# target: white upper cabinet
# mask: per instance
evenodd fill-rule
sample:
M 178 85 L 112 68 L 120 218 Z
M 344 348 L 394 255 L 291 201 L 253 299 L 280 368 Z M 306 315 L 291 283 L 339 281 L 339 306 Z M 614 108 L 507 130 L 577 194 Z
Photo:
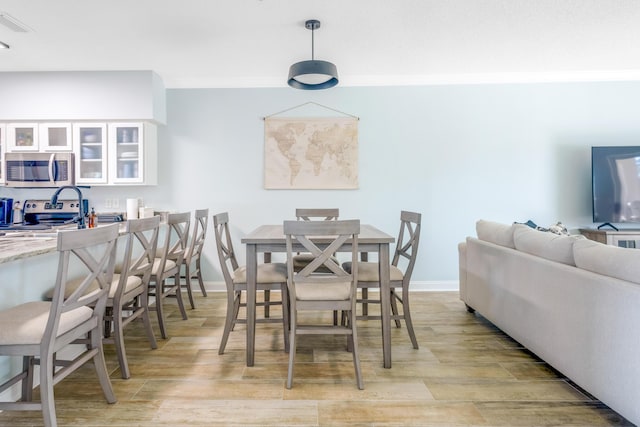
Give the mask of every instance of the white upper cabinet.
M 75 172 L 76 182 L 83 185 L 100 184 L 108 184 L 108 156 L 107 133 L 107 127 L 106 123 L 79 123 L 73 125 L 73 143 L 75 155 Z
M 5 171 L 4 156 L 6 148 L 6 126 L 0 123 L 0 184 L 5 183 Z
M 39 133 L 40 151 L 73 151 L 72 140 L 72 135 L 71 131 L 72 127 L 71 123 L 39 123 Z
M 30 151 L 39 151 L 39 146 L 38 140 L 39 138 L 39 125 L 36 123 L 10 123 L 6 125 L 7 133 L 7 152 Z
M 109 182 L 115 184 L 146 185 L 157 185 L 157 131 L 156 126 L 150 123 L 136 122 L 123 122 L 121 123 L 109 123 L 108 127 L 109 155 Z

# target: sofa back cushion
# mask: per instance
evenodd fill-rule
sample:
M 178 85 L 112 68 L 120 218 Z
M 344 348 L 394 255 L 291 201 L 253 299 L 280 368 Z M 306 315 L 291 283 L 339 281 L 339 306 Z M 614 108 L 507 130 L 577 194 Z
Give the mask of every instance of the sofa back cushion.
M 576 266 L 582 269 L 608 276 L 636 283 L 640 283 L 640 250 L 636 249 L 623 248 L 605 244 L 585 239 L 574 244 L 574 255 Z
M 514 225 L 514 243 L 517 250 L 541 257 L 549 260 L 575 266 L 573 247 L 575 242 L 579 240 L 585 240 L 584 236 L 572 236 L 560 235 L 548 232 L 536 230 L 524 225 Z
M 496 222 L 484 220 L 481 219 L 476 222 L 476 232 L 478 239 L 499 245 L 515 249 L 513 235 L 513 226 Z

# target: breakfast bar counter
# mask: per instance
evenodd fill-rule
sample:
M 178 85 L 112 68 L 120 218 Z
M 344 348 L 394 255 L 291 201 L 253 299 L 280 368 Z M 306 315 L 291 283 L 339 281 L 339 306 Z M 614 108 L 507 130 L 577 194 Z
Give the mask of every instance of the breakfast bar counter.
M 22 233 L 11 233 L 4 236 L 0 236 L 0 264 L 2 264 L 39 255 L 55 252 L 57 245 L 57 237 L 55 233 L 51 233 L 50 237 L 31 237 L 18 235 Z

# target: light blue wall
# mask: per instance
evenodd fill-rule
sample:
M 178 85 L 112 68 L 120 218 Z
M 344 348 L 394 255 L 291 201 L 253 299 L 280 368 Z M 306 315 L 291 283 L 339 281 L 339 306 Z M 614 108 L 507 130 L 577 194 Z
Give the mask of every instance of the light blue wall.
M 239 238 L 260 224 L 281 222 L 285 218 L 291 218 L 296 207 L 339 207 L 343 218 L 359 218 L 364 222 L 372 223 L 392 234 L 397 234 L 400 209 L 414 210 L 423 213 L 422 245 L 413 278 L 418 286 L 430 288 L 457 287 L 457 243 L 475 232 L 475 221 L 480 218 L 506 222 L 531 220 L 546 226 L 560 220 L 571 228 L 591 225 L 590 172 L 590 146 L 640 144 L 640 82 L 583 83 L 452 85 L 413 87 L 338 87 L 326 91 L 306 92 L 287 88 L 255 89 L 167 89 L 167 127 L 159 127 L 159 186 L 152 188 L 109 189 L 93 188 L 86 191 L 98 208 L 106 197 L 120 197 L 123 208 L 125 197 L 142 196 L 148 206 L 180 210 L 208 207 L 212 213 L 229 210 L 234 227 L 236 249 L 244 257 Z M 263 189 L 263 117 L 311 101 L 359 116 L 360 189 L 347 191 L 291 191 Z M 213 234 L 205 247 L 205 279 L 220 282 Z

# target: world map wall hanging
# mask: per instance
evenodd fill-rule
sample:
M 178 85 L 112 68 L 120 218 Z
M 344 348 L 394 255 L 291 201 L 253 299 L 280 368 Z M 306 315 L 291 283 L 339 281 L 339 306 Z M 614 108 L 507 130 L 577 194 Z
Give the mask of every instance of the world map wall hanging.
M 271 117 L 265 117 L 264 176 L 264 189 L 358 189 L 358 117 Z

